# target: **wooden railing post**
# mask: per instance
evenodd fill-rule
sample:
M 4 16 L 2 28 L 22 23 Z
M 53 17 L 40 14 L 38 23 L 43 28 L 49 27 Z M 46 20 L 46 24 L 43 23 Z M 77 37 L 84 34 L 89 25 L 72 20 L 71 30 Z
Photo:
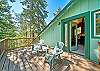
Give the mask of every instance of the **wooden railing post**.
M 7 50 L 8 48 L 8 39 L 4 39 L 0 41 L 0 53 L 4 52 L 3 51 L 3 50 Z
M 2 52 L 2 41 L 0 41 L 0 55 Z
M 7 50 L 8 48 L 8 39 L 5 39 L 4 42 L 4 50 Z
M 1 54 L 4 49 L 4 42 L 5 40 L 4 39 L 0 41 L 0 52 Z

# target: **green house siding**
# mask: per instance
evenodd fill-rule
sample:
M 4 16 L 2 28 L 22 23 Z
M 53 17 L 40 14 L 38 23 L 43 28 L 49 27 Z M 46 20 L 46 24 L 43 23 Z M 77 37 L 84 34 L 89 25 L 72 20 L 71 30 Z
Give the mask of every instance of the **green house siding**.
M 40 38 L 44 40 L 45 42 L 46 43 L 50 46 L 54 47 L 56 45 L 57 41 L 61 41 L 61 40 L 60 36 L 61 38 L 60 32 L 61 34 L 61 29 L 60 31 L 61 26 L 60 22 L 55 22 L 57 23 L 52 25 L 43 32 L 41 36 L 40 34 Z
M 95 38 L 91 36 L 93 35 L 90 35 L 94 32 L 92 31 L 93 29 L 92 25 L 94 24 L 91 17 L 92 17 L 92 13 L 91 15 L 92 11 L 94 11 L 100 9 L 100 0 L 72 0 L 72 2 L 70 6 L 69 7 L 65 7 L 58 16 L 54 18 L 54 19 L 50 24 L 40 35 L 41 39 L 43 39 L 49 46 L 53 46 L 54 47 L 56 45 L 57 41 L 63 41 L 64 43 L 65 37 L 65 33 L 64 35 L 65 30 L 62 29 L 64 28 L 66 28 L 62 25 L 61 20 L 65 19 L 69 20 L 67 19 L 73 16 L 76 16 L 83 13 L 90 11 L 90 13 L 86 19 L 91 21 L 87 22 L 89 23 L 85 23 L 88 25 L 86 26 L 87 30 L 86 28 L 87 34 L 85 34 L 90 36 L 87 36 L 87 40 L 89 37 L 89 40 L 85 41 L 89 43 L 88 44 L 86 47 L 88 48 L 84 51 L 88 53 L 87 55 L 86 53 L 86 57 L 94 61 L 98 62 L 97 56 L 98 52 L 97 54 L 98 44 L 97 44 L 99 40 L 100 42 L 100 38 Z M 63 34 L 64 34 L 62 38 L 61 35 Z M 69 45 L 69 40 L 68 42 L 68 47 Z M 68 31 L 69 33 L 69 30 Z
M 93 39 L 92 37 L 90 47 L 91 47 L 90 50 L 90 55 L 91 53 L 90 59 L 96 62 L 97 64 L 98 62 L 98 41 L 100 41 L 100 39 Z

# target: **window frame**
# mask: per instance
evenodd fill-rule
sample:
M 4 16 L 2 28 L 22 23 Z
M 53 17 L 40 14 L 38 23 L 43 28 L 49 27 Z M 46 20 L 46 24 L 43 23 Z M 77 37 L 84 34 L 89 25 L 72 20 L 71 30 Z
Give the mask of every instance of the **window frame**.
M 100 11 L 96 11 L 95 13 L 94 11 L 94 36 L 99 37 L 100 37 L 100 35 L 97 35 L 96 32 L 96 23 L 97 25 L 96 20 L 96 14 L 100 14 Z
M 99 38 L 100 40 L 100 35 L 96 35 L 96 20 L 95 22 L 96 17 L 96 13 L 98 13 L 99 12 L 100 14 L 100 9 L 96 10 L 95 10 L 91 12 L 91 21 L 90 19 L 91 23 L 91 38 Z

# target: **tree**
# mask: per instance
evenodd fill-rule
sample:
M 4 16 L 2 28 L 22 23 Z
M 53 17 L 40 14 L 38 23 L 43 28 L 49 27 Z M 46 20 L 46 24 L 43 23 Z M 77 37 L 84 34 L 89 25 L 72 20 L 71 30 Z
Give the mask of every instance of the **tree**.
M 11 5 L 10 7 L 7 1 L 8 0 L 1 0 L 3 1 L 0 0 L 0 39 L 2 39 L 8 37 L 14 37 L 15 35 L 15 27 L 13 23 L 10 11 Z
M 53 12 L 54 16 L 56 16 L 60 13 L 61 9 L 60 6 L 54 14 Z
M 10 0 L 12 3 L 17 1 L 14 0 Z
M 28 31 L 28 28 L 30 32 L 30 37 L 32 37 L 31 33 L 32 34 L 33 33 L 40 33 L 41 30 L 44 29 L 45 25 L 46 26 L 45 18 L 47 17 L 47 13 L 49 12 L 46 11 L 47 3 L 45 0 L 23 0 L 25 1 L 21 2 L 23 6 L 23 13 L 21 14 L 21 18 L 20 23 L 23 24 L 27 24 L 27 30 L 25 31 Z

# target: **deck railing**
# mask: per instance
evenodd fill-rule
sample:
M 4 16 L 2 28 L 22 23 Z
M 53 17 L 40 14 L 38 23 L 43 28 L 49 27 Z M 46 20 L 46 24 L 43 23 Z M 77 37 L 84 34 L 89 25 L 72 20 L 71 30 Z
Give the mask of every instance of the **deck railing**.
M 6 39 L 4 39 L 0 41 L 0 53 L 5 49 L 6 49 L 7 42 Z
M 16 49 L 14 48 L 27 47 L 32 46 L 32 44 L 38 41 L 38 38 L 12 38 L 10 39 L 4 39 L 0 41 L 0 52 L 2 52 L 3 50 Z

